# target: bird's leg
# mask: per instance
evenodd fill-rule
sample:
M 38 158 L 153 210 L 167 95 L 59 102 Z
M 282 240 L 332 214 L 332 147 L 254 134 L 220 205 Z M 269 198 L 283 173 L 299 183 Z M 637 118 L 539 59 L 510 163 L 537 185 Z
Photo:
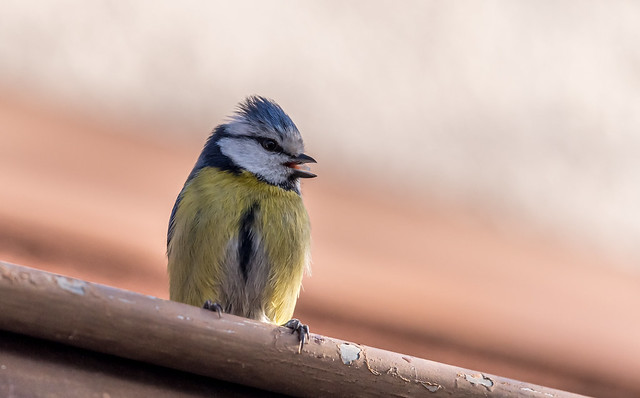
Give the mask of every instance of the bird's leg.
M 222 314 L 223 310 L 222 306 L 218 303 L 217 302 L 213 302 L 210 300 L 206 300 L 204 304 L 203 303 L 203 308 L 210 311 L 216 311 L 218 315 L 220 319 Z
M 309 338 L 309 329 L 308 325 L 302 323 L 296 318 L 290 320 L 282 326 L 292 329 L 292 333 L 297 331 L 300 342 L 299 348 L 298 349 L 298 353 L 300 353 L 302 349 L 304 344 Z

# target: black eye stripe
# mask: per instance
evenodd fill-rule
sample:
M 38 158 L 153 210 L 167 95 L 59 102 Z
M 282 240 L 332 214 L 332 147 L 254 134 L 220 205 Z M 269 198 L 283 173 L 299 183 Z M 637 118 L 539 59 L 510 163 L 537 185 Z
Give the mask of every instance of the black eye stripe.
M 262 147 L 271 152 L 280 153 L 293 157 L 293 155 L 285 151 L 275 140 L 270 138 L 264 137 L 245 135 L 236 135 L 233 137 L 239 138 L 250 139 L 255 141 L 259 143 Z M 264 146 L 266 142 L 273 142 L 276 146 L 272 149 L 268 149 Z
M 284 149 L 274 140 L 269 138 L 261 137 L 251 137 L 254 139 L 266 150 L 273 152 L 282 153 L 284 153 Z

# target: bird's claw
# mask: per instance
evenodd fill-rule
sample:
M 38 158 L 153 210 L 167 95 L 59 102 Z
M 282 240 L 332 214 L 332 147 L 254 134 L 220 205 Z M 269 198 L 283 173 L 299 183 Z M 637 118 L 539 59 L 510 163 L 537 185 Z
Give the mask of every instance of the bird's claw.
M 309 338 L 309 329 L 308 325 L 302 323 L 297 319 L 294 318 L 288 321 L 284 326 L 285 327 L 292 329 L 292 333 L 297 332 L 300 340 L 300 344 L 298 348 L 298 353 L 301 353 L 302 348 L 305 343 Z
M 223 310 L 222 306 L 218 303 L 217 302 L 213 302 L 210 300 L 206 300 L 204 304 L 203 303 L 203 308 L 210 311 L 216 311 L 218 315 L 220 319 L 222 314 Z

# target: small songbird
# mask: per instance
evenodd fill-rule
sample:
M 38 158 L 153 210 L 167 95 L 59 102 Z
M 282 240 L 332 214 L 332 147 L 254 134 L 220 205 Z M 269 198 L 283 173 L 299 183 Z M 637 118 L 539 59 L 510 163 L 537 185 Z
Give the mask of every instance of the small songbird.
M 167 241 L 168 268 L 171 300 L 216 310 L 245 317 L 286 326 L 299 333 L 301 348 L 308 334 L 308 327 L 292 317 L 299 293 L 304 272 L 309 270 L 310 256 L 310 229 L 309 218 L 301 197 L 299 179 L 316 177 L 305 164 L 316 162 L 313 158 L 303 153 L 303 140 L 296 126 L 287 114 L 274 101 L 258 96 L 251 96 L 239 105 L 237 111 L 227 122 L 216 127 L 207 142 L 176 201 L 170 217 Z

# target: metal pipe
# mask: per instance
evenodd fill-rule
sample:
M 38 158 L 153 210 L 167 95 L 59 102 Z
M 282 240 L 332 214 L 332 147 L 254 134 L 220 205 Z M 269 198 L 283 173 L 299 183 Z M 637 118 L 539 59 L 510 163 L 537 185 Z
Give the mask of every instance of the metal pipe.
M 288 329 L 226 314 L 219 318 L 216 313 L 195 307 L 34 269 L 0 262 L 0 329 L 109 354 L 163 366 L 270 391 L 298 396 L 350 396 L 413 397 L 420 396 L 569 398 L 579 395 L 483 373 L 315 334 L 298 355 L 298 338 Z

